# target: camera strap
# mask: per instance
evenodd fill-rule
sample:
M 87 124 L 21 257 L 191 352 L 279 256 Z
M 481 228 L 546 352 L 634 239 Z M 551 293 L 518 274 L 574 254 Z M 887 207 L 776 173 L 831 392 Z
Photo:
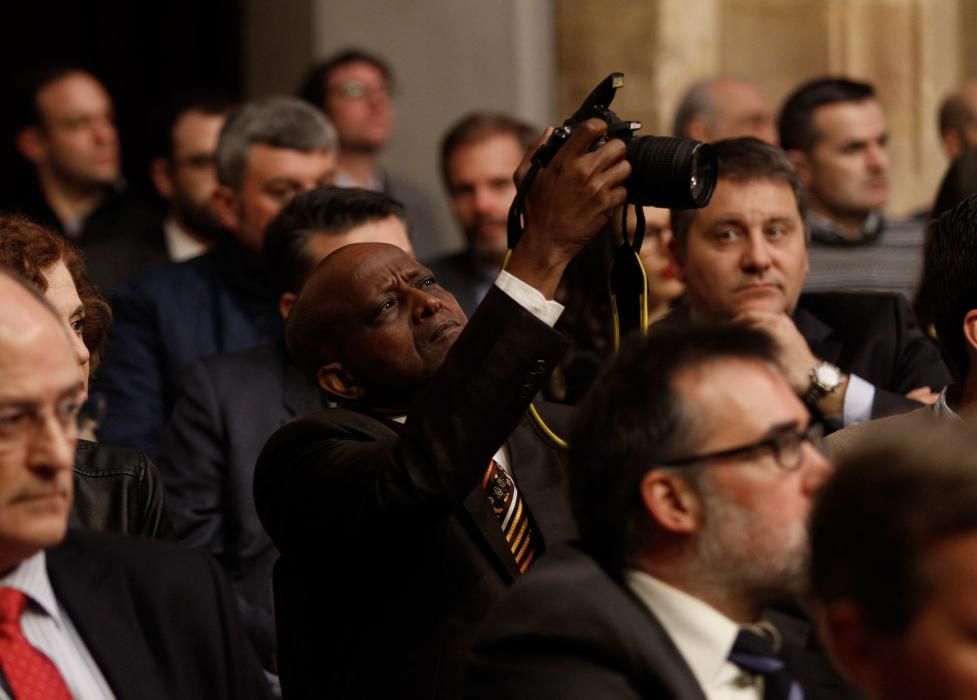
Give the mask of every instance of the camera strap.
M 620 349 L 621 338 L 628 333 L 636 330 L 646 334 L 648 327 L 647 298 L 647 277 L 639 255 L 645 232 L 645 221 L 642 206 L 625 204 L 621 219 L 622 223 L 622 243 L 616 252 L 610 272 L 610 282 L 613 338 L 613 346 L 616 351 Z M 634 237 L 629 241 L 627 226 L 628 206 L 634 206 L 636 222 Z

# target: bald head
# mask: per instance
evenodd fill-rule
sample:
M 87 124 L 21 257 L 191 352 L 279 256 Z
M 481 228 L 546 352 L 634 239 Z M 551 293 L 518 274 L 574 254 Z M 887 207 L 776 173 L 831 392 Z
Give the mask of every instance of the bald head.
M 35 342 L 42 337 L 58 338 L 54 345 L 67 344 L 72 357 L 74 353 L 62 321 L 57 311 L 38 289 L 7 269 L 0 267 L 0 298 L 4 299 L 4 303 L 0 306 L 0 344 L 12 343 L 16 345 L 29 341 Z M 4 359 L 0 355 L 0 363 Z
M 952 159 L 956 158 L 969 148 L 977 146 L 977 79 L 966 83 L 945 98 L 940 108 L 939 119 L 940 137 L 947 155 Z
M 453 296 L 438 285 L 430 271 L 397 246 L 383 243 L 356 243 L 340 248 L 325 258 L 308 279 L 293 307 L 286 324 L 286 342 L 295 362 L 306 372 L 315 375 L 322 388 L 340 399 L 369 401 L 376 409 L 399 410 L 405 408 L 418 390 L 438 370 L 455 339 L 467 320 Z
M 674 124 L 674 135 L 708 142 L 745 136 L 751 136 L 776 145 L 778 141 L 773 112 L 757 85 L 750 81 L 731 77 L 723 77 L 700 81 L 689 88 L 679 105 Z

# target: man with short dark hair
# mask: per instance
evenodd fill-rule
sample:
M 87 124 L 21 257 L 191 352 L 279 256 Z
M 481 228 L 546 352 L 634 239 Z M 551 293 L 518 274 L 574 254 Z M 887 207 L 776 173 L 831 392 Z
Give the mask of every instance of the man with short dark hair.
M 561 548 L 509 591 L 487 618 L 468 664 L 465 698 L 520 697 L 662 699 L 845 697 L 844 687 L 810 654 L 801 652 L 811 633 L 803 621 L 767 612 L 770 603 L 800 594 L 807 562 L 806 520 L 813 497 L 831 468 L 816 448 L 817 426 L 777 367 L 775 346 L 762 332 L 736 327 L 653 328 L 648 338 L 634 338 L 604 372 L 583 404 L 571 442 L 569 477 L 571 499 L 581 535 L 581 546 Z
M 507 216 L 516 191 L 511 175 L 521 160 L 534 135 L 530 126 L 506 115 L 495 113 L 473 113 L 456 122 L 442 138 L 440 163 L 442 176 L 454 214 L 464 234 L 466 245 L 465 250 L 431 260 L 428 264 L 442 285 L 451 292 L 467 314 L 471 314 L 491 286 L 503 263 L 507 249 Z
M 318 111 L 296 98 L 273 97 L 239 106 L 228 118 L 220 133 L 217 151 L 218 184 L 211 203 L 225 231 L 213 250 L 185 262 L 171 264 L 135 280 L 111 297 L 115 320 L 103 365 L 95 381 L 95 389 L 105 396 L 107 413 L 98 436 L 105 441 L 134 447 L 155 457 L 159 435 L 172 410 L 183 369 L 202 356 L 252 347 L 278 339 L 283 329 L 276 298 L 270 292 L 261 254 L 266 226 L 295 194 L 331 183 L 334 174 L 336 150 L 334 130 Z
M 970 80 L 945 97 L 940 107 L 938 118 L 939 134 L 941 142 L 947 155 L 951 161 L 959 157 L 964 151 L 977 145 L 977 80 Z
M 853 291 L 898 292 L 912 300 L 918 281 L 922 259 L 923 229 L 917 221 L 899 221 L 885 217 L 882 211 L 888 199 L 890 162 L 888 148 L 889 134 L 882 106 L 871 84 L 831 77 L 810 81 L 797 88 L 785 101 L 779 120 L 780 145 L 787 151 L 808 193 L 810 210 L 807 217 L 811 271 L 805 286 L 806 291 Z
M 424 256 L 433 255 L 441 249 L 434 210 L 430 195 L 408 179 L 386 171 L 379 160 L 391 137 L 395 126 L 394 93 L 394 77 L 392 67 L 380 56 L 358 48 L 349 48 L 337 52 L 309 69 L 299 90 L 299 96 L 323 111 L 335 126 L 339 142 L 336 179 L 337 186 L 363 188 L 384 193 L 404 203 L 407 209 L 409 225 L 418 251 Z
M 702 209 L 673 211 L 674 256 L 686 288 L 687 306 L 679 308 L 672 318 L 708 323 L 732 321 L 764 330 L 776 340 L 784 370 L 795 391 L 820 413 L 844 425 L 919 407 L 905 395 L 932 400 L 950 378 L 935 348 L 919 330 L 906 300 L 898 295 L 829 293 L 800 295 L 808 269 L 804 222 L 805 200 L 800 180 L 782 150 L 748 137 L 714 143 L 720 174 L 711 202 Z
M 880 432 L 841 462 L 835 477 L 826 484 L 815 507 L 811 525 L 812 554 L 811 585 L 823 637 L 841 671 L 873 700 L 919 700 L 977 697 L 977 676 L 974 672 L 971 635 L 977 598 L 977 441 L 971 428 L 957 421 L 919 420 L 912 431 L 904 425 Z
M 274 628 L 270 582 L 277 551 L 258 520 L 252 493 L 254 464 L 267 438 L 283 424 L 327 406 L 323 392 L 291 362 L 281 338 L 274 343 L 242 351 L 210 356 L 191 365 L 184 373 L 172 416 L 162 435 L 158 458 L 177 537 L 185 545 L 205 547 L 215 556 L 243 600 L 242 615 L 245 627 L 265 667 L 273 670 Z M 323 188 L 297 195 L 276 217 L 266 230 L 264 258 L 281 315 L 286 317 L 305 281 L 322 259 L 341 246 L 359 242 L 385 242 L 411 253 L 403 206 L 383 194 L 357 189 Z
M 76 418 L 84 396 L 82 371 L 62 320 L 37 291 L 0 270 L 0 429 L 0 607 L 3 612 L 3 642 L 0 653 L 5 698 L 268 698 L 267 686 L 241 631 L 231 593 L 211 558 L 138 537 L 120 537 L 66 526 L 73 495 L 72 464 L 77 436 Z
M 296 363 L 341 405 L 284 426 L 270 439 L 256 465 L 254 496 L 259 517 L 282 554 L 274 574 L 282 688 L 288 697 L 379 697 L 454 698 L 459 694 L 461 664 L 476 627 L 499 594 L 554 545 L 573 536 L 559 449 L 528 421 L 527 409 L 567 341 L 552 327 L 563 308 L 552 300 L 567 263 L 625 199 L 623 184 L 630 171 L 623 142 L 614 138 L 592 152 L 590 148 L 607 130 L 602 120 L 582 122 L 546 169 L 540 171 L 528 194 L 524 236 L 471 321 L 428 269 L 394 246 L 363 243 L 340 248 L 323 261 L 306 283 L 288 318 L 286 341 Z
M 773 111 L 757 85 L 751 81 L 739 78 L 725 77 L 715 77 L 699 81 L 690 86 L 679 102 L 673 124 L 673 135 L 708 142 L 744 136 L 750 136 L 775 145 L 778 140 Z
M 150 173 L 158 194 L 168 203 L 168 211 L 161 225 L 169 261 L 179 262 L 203 253 L 215 243 L 221 227 L 210 203 L 218 184 L 216 170 L 216 152 L 219 134 L 231 106 L 230 102 L 217 98 L 188 98 L 169 109 L 161 126 L 160 142 L 155 156 L 150 165 Z
M 119 141 L 112 99 L 101 82 L 87 71 L 73 66 L 63 66 L 38 71 L 27 76 L 18 91 L 16 147 L 34 171 L 35 179 L 20 192 L 5 195 L 4 209 L 18 212 L 72 239 L 85 254 L 91 279 L 104 290 L 111 290 L 133 274 L 166 261 L 162 238 L 152 233 L 152 212 L 125 192 L 121 174 Z

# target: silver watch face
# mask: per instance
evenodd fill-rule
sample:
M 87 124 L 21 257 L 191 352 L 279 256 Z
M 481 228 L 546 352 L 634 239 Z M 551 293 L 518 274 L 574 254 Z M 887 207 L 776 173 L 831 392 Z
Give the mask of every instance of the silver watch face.
M 829 363 L 821 363 L 814 368 L 814 379 L 818 385 L 827 390 L 833 389 L 841 382 L 841 372 L 839 368 Z

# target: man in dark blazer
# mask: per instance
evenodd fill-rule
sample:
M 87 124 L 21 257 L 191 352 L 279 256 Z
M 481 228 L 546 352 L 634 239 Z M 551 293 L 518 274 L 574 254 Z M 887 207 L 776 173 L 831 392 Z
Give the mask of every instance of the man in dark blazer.
M 527 407 L 567 342 L 551 327 L 562 308 L 551 300 L 566 264 L 624 198 L 623 181 L 629 171 L 621 142 L 613 140 L 591 153 L 590 147 L 607 128 L 602 121 L 582 123 L 548 168 L 540 172 L 528 196 L 526 231 L 504 271 L 466 327 L 466 318 L 452 295 L 438 285 L 430 271 L 394 247 L 371 244 L 348 245 L 327 257 L 307 282 L 288 319 L 285 338 L 296 362 L 343 405 L 286 425 L 269 440 L 255 470 L 255 499 L 260 518 L 282 554 L 275 578 L 282 688 L 289 697 L 457 697 L 461 663 L 474 629 L 493 600 L 552 546 L 573 536 L 559 449 L 526 420 Z
M 748 137 L 714 143 L 720 174 L 711 202 L 704 209 L 672 211 L 673 253 L 687 288 L 687 304 L 677 313 L 700 323 L 733 322 L 765 330 L 776 341 L 780 361 L 792 386 L 810 407 L 844 425 L 919 407 L 918 401 L 930 401 L 951 378 L 936 349 L 921 333 L 905 300 L 890 294 L 861 295 L 836 293 L 800 295 L 809 268 L 804 227 L 805 202 L 801 183 L 782 150 Z
M 149 540 L 78 530 L 66 535 L 73 488 L 72 462 L 77 436 L 76 418 L 86 392 L 79 366 L 61 319 L 38 293 L 5 273 L 0 273 L 0 293 L 6 301 L 0 308 L 0 542 L 0 599 L 4 613 L 4 643 L 0 649 L 0 669 L 5 692 L 15 697 L 152 698 L 195 697 L 268 698 L 268 684 L 242 634 L 231 594 L 216 564 L 208 557 Z
M 171 419 L 162 437 L 158 461 L 180 543 L 205 547 L 218 559 L 242 602 L 242 618 L 261 659 L 267 669 L 273 669 L 274 629 L 271 588 L 272 568 L 279 554 L 262 527 L 254 508 L 253 485 L 254 466 L 263 445 L 275 430 L 292 420 L 326 407 L 326 398 L 313 379 L 294 366 L 282 340 L 245 351 L 209 356 L 187 369 Z M 315 266 L 332 251 L 353 242 L 382 241 L 412 253 L 403 206 L 383 194 L 352 188 L 321 188 L 297 195 L 267 227 L 264 258 L 283 318 Z
M 111 297 L 114 319 L 103 364 L 95 380 L 94 390 L 105 397 L 106 413 L 98 434 L 101 441 L 136 448 L 155 459 L 160 435 L 176 399 L 182 371 L 193 362 L 209 354 L 246 349 L 279 339 L 283 328 L 275 295 L 270 292 L 261 254 L 265 228 L 292 196 L 303 191 L 331 184 L 335 165 L 335 139 L 331 126 L 317 110 L 294 98 L 270 98 L 242 105 L 229 116 L 220 134 L 217 151 L 218 187 L 213 196 L 213 207 L 225 230 L 214 248 L 199 257 L 159 268 L 120 289 Z
M 849 698 L 849 690 L 830 667 L 803 619 L 767 610 L 774 601 L 800 593 L 806 570 L 806 520 L 813 498 L 832 468 L 814 445 L 816 425 L 776 365 L 776 350 L 769 336 L 749 328 L 700 326 L 654 328 L 649 338 L 634 338 L 593 386 L 572 437 L 568 482 L 582 543 L 553 553 L 511 589 L 487 615 L 466 670 L 465 697 L 480 700 L 505 697 L 700 700 L 710 697 L 771 698 L 819 698 Z

